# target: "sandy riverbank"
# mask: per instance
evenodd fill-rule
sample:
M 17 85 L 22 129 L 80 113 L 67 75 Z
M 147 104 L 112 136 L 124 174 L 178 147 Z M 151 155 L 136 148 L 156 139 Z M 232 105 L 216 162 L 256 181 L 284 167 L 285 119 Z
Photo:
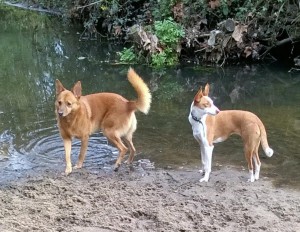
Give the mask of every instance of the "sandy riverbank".
M 270 181 L 265 178 L 253 183 L 246 183 L 247 173 L 228 167 L 213 172 L 209 183 L 199 183 L 200 174 L 195 170 L 163 170 L 157 169 L 145 170 L 137 166 L 135 171 L 129 171 L 128 167 L 122 167 L 118 173 L 101 171 L 92 173 L 85 169 L 77 170 L 68 177 L 54 171 L 48 171 L 42 174 L 12 183 L 0 186 L 0 231 L 73 231 L 95 232 L 100 231 L 236 231 L 268 231 L 273 232 L 300 231 L 300 192 L 287 189 L 280 189 L 273 187 Z

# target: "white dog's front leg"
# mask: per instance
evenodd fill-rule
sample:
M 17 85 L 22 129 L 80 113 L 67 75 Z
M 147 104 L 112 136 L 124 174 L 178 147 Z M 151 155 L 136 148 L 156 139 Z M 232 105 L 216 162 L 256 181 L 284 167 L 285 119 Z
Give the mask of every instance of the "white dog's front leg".
M 207 162 L 206 160 L 205 149 L 203 145 L 201 145 L 200 148 L 201 158 L 201 162 L 202 166 L 200 170 L 200 173 L 204 175 L 205 173 L 205 163 Z
M 201 155 L 203 154 L 204 160 L 203 158 L 204 164 L 204 173 L 205 171 L 204 177 L 200 179 L 200 182 L 208 182 L 211 171 L 212 159 L 212 154 L 214 146 L 210 146 L 206 145 L 205 147 L 204 145 L 202 149 L 201 147 Z M 203 149 L 203 152 L 202 151 Z
M 202 174 L 206 173 L 205 172 L 205 166 L 206 160 L 205 151 L 205 147 L 202 141 L 203 134 L 202 134 L 200 130 L 199 125 L 197 126 L 199 127 L 195 127 L 193 128 L 194 132 L 193 135 L 195 139 L 199 144 L 200 148 L 201 162 L 202 165 L 200 170 L 198 171 Z

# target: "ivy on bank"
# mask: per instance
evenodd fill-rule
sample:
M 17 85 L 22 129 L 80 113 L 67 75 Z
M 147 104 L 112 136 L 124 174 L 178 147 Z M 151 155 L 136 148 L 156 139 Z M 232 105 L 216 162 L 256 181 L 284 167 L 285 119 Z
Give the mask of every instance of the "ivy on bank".
M 243 1 L 235 0 L 154 0 L 147 1 L 135 0 L 126 1 L 122 0 L 82 1 L 78 0 L 78 5 L 72 13 L 84 18 L 86 31 L 88 36 L 96 31 L 101 34 L 125 44 L 125 49 L 119 53 L 122 62 L 145 62 L 153 66 L 173 65 L 184 60 L 193 60 L 198 63 L 203 62 L 210 62 L 222 65 L 229 59 L 238 59 L 259 60 L 264 59 L 268 54 L 271 59 L 275 58 L 269 55 L 273 48 L 279 45 L 295 44 L 300 41 L 299 35 L 300 25 L 299 12 L 300 6 L 297 1 L 281 0 L 264 1 L 260 0 L 247 0 Z M 294 58 L 296 49 L 291 49 L 289 56 Z M 133 29 L 137 33 L 132 33 Z
M 299 1 L 291 0 L 273 0 L 269 1 L 255 0 L 169 0 L 152 0 L 148 1 L 136 0 L 67 0 L 63 1 L 57 0 L 44 0 L 38 1 L 26 0 L 26 4 L 37 5 L 47 9 L 52 8 L 65 9 L 65 15 L 82 23 L 85 27 L 80 39 L 96 39 L 100 36 L 104 36 L 109 40 L 113 40 L 124 44 L 125 49 L 119 52 L 121 62 L 145 62 L 154 66 L 174 65 L 183 60 L 193 60 L 197 63 L 204 62 L 210 62 L 223 65 L 228 59 L 245 59 L 260 60 L 266 57 L 273 58 L 270 54 L 276 48 L 289 46 L 290 50 L 286 49 L 284 51 L 288 57 L 294 58 L 299 50 L 297 47 L 300 42 L 300 20 L 299 16 L 300 6 Z

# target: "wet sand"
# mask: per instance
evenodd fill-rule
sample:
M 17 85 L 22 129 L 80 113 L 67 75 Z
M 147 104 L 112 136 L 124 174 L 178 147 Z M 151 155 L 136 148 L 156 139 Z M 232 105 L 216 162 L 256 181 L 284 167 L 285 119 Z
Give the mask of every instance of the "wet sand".
M 90 171 L 85 169 L 77 170 L 67 177 L 54 170 L 48 170 L 41 174 L 25 177 L 13 182 L 0 185 L 0 231 L 70 231 L 74 232 L 119 231 L 259 231 L 281 232 L 286 231 L 293 232 L 300 231 L 300 192 L 288 189 L 275 188 L 267 178 L 263 178 L 253 183 L 247 183 L 247 173 L 230 167 L 223 167 L 219 170 L 214 170 L 209 183 L 199 183 L 200 173 L 195 170 L 177 170 L 145 169 L 139 164 L 133 171 L 123 165 L 118 173 L 111 171 Z

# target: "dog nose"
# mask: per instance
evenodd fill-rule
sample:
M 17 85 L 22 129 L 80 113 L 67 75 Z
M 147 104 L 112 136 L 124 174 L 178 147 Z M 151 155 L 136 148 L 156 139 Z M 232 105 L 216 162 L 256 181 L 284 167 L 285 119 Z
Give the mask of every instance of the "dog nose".
M 63 116 L 63 112 L 58 112 L 58 114 L 60 117 Z

